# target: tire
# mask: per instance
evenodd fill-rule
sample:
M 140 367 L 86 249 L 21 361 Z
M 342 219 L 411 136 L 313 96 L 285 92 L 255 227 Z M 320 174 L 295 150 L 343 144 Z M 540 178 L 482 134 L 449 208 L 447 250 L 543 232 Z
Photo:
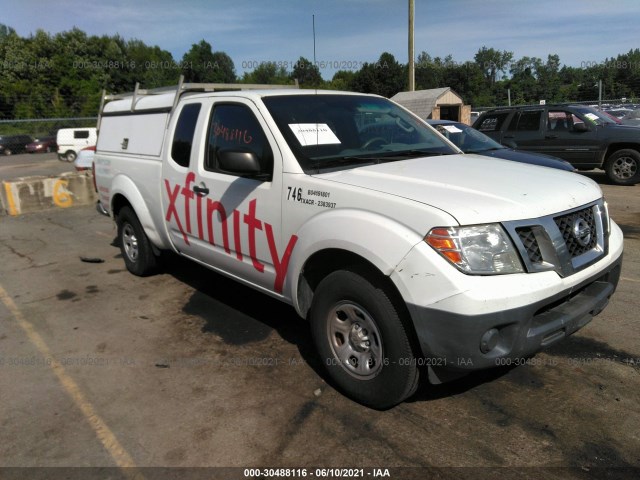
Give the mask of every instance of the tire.
M 377 409 L 388 409 L 400 403 L 414 393 L 418 386 L 419 375 L 409 337 L 399 309 L 393 303 L 387 287 L 375 275 L 373 283 L 351 269 L 333 272 L 323 279 L 316 289 L 309 314 L 313 340 L 322 362 L 334 383 L 345 395 L 362 404 Z
M 622 149 L 613 153 L 606 161 L 604 167 L 606 173 L 609 179 L 616 184 L 621 185 L 633 185 L 640 182 L 640 153 L 632 149 Z
M 77 157 L 76 151 L 70 150 L 66 152 L 65 157 L 66 161 L 72 163 L 70 162 L 74 162 Z
M 4 154 L 7 156 L 13 155 L 11 154 L 13 153 L 11 149 L 7 148 L 4 150 Z
M 118 233 L 118 241 L 126 267 L 133 274 L 139 276 L 147 276 L 155 273 L 157 266 L 157 258 L 154 253 L 151 244 L 142 227 L 138 218 L 134 212 L 130 207 L 123 207 L 119 212 L 117 217 Z

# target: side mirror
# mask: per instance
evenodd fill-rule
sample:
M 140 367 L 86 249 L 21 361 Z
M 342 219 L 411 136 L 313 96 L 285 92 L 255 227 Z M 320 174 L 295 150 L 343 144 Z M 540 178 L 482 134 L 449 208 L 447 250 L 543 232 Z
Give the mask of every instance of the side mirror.
M 224 149 L 218 150 L 218 160 L 220 169 L 227 172 L 239 175 L 254 176 L 258 175 L 262 173 L 261 168 L 260 161 L 255 153 L 250 151 Z
M 588 132 L 590 130 L 588 126 L 584 123 L 577 123 L 573 125 L 573 130 L 576 132 L 580 132 L 580 133 L 584 132 Z

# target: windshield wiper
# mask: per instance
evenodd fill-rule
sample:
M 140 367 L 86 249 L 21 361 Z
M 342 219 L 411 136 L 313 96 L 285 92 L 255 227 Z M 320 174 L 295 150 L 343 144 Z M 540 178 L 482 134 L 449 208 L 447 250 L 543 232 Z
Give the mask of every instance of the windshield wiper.
M 366 163 L 371 164 L 379 163 L 379 157 L 347 156 L 339 157 L 328 160 L 322 161 L 316 161 L 316 167 L 319 169 L 331 167 L 336 167 L 345 165 Z
M 391 158 L 395 159 L 402 158 L 421 157 L 440 156 L 450 154 L 453 152 L 437 152 L 425 150 L 415 149 L 411 150 L 394 152 L 388 155 L 385 155 L 384 158 Z
M 319 169 L 334 167 L 338 167 L 353 164 L 379 164 L 383 162 L 394 161 L 407 158 L 418 157 L 437 156 L 444 155 L 447 153 L 439 152 L 433 152 L 422 150 L 409 150 L 405 151 L 391 151 L 375 155 L 359 156 L 346 156 L 334 158 L 324 161 L 316 161 L 316 168 Z
M 477 153 L 490 151 L 494 151 L 504 149 L 507 147 L 490 147 L 492 148 L 482 149 L 470 149 L 465 151 L 465 153 Z

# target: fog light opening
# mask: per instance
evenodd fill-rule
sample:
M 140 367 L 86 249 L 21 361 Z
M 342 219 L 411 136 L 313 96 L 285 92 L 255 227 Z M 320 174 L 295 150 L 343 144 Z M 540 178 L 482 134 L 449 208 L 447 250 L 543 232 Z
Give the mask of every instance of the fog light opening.
M 480 340 L 480 350 L 483 354 L 487 354 L 497 346 L 499 339 L 499 332 L 496 328 L 492 328 L 483 334 Z

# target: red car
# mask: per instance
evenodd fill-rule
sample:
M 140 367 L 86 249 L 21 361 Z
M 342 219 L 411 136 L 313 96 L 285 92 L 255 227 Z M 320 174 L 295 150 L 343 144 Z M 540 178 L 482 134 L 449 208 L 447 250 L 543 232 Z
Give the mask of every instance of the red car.
M 57 150 L 56 136 L 50 136 L 46 137 L 39 138 L 25 146 L 28 153 L 46 153 L 58 151 Z

